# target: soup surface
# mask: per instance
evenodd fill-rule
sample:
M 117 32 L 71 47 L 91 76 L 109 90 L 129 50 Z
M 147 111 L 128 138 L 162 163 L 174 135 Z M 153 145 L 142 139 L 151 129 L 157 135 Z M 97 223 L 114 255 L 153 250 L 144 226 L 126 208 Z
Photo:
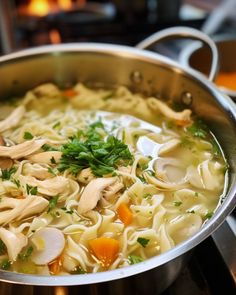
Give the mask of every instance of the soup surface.
M 193 118 L 189 109 L 176 112 L 163 102 L 153 97 L 145 98 L 138 94 L 133 94 L 123 87 L 112 90 L 92 90 L 79 83 L 72 89 L 63 91 L 51 84 L 44 84 L 30 91 L 21 99 L 2 104 L 0 116 L 0 197 L 0 269 L 18 272 L 48 275 L 81 274 L 119 268 L 134 264 L 169 250 L 177 244 L 187 239 L 198 231 L 206 220 L 210 218 L 223 197 L 226 185 L 226 162 L 214 137 L 203 122 Z

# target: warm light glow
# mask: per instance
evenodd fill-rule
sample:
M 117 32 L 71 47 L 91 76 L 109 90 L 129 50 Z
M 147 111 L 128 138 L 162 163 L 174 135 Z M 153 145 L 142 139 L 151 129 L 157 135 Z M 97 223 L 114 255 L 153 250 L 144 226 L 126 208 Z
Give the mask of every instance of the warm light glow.
M 72 5 L 72 1 L 70 0 L 58 0 L 58 4 L 61 9 L 63 10 L 67 10 L 71 9 Z
M 61 42 L 61 37 L 58 31 L 54 29 L 53 31 L 52 29 L 49 33 L 49 37 L 52 44 L 60 44 Z
M 46 0 L 31 0 L 31 1 L 28 7 L 29 14 L 41 16 L 44 16 L 48 14 L 50 10 L 50 6 L 48 1 Z

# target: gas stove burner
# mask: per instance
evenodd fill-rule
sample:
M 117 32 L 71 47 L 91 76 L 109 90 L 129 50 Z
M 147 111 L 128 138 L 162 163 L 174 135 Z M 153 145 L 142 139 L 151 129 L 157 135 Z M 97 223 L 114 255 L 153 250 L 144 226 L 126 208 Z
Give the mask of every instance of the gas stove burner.
M 91 3 L 86 3 L 86 5 L 80 9 L 76 9 L 68 11 L 64 11 L 55 16 L 60 20 L 58 21 L 64 21 L 67 23 L 88 23 L 102 21 L 107 21 L 112 20 L 115 16 L 116 14 L 116 10 L 113 4 L 110 3 L 104 4 L 93 2 L 89 2 Z

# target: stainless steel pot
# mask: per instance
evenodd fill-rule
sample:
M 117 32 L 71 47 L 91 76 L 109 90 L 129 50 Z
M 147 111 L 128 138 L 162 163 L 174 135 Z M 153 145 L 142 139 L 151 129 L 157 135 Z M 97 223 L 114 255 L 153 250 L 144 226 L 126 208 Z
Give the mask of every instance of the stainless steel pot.
M 106 294 L 116 294 L 116 290 L 120 292 L 122 287 L 123 294 L 149 294 L 161 292 L 173 282 L 186 262 L 192 249 L 207 237 L 221 224 L 236 205 L 236 200 L 235 196 L 236 188 L 235 170 L 236 166 L 236 108 L 231 99 L 224 95 L 209 81 L 201 74 L 191 69 L 182 66 L 160 55 L 139 49 L 124 46 L 100 44 L 69 44 L 63 45 L 42 47 L 11 54 L 0 58 L 0 98 L 5 99 L 10 96 L 20 95 L 29 89 L 48 81 L 64 86 L 78 81 L 87 82 L 91 84 L 108 86 L 125 85 L 134 90 L 157 95 L 165 99 L 184 103 L 208 123 L 221 144 L 230 166 L 227 195 L 223 202 L 214 215 L 202 228 L 198 233 L 166 253 L 129 267 L 101 273 L 69 276 L 45 276 L 21 274 L 4 271 L 0 271 L 0 280 L 4 282 L 31 285 L 58 286 L 79 285 L 84 285 L 92 289 L 95 283 L 101 283 L 99 288 L 106 290 Z M 178 35 L 196 38 L 203 35 L 194 29 L 179 28 L 156 35 L 154 39 L 158 40 Z M 214 61 L 211 79 L 215 74 L 217 57 L 214 43 L 213 45 L 205 36 L 203 41 L 208 43 L 212 49 L 214 56 Z M 134 281 L 132 290 L 127 290 L 127 279 Z M 12 290 L 21 290 L 16 287 L 10 285 Z M 146 42 L 139 44 L 140 48 L 144 46 Z M 82 286 L 78 290 L 84 290 Z M 33 294 L 30 290 L 28 294 Z

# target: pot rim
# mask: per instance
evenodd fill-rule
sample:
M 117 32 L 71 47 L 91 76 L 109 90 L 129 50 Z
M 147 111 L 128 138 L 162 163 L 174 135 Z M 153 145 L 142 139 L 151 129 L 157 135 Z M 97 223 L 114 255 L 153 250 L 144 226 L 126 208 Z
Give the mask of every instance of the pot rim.
M 6 282 L 29 285 L 56 286 L 84 285 L 109 281 L 125 278 L 134 275 L 147 271 L 162 265 L 170 261 L 187 252 L 196 246 L 216 230 L 223 222 L 229 213 L 232 211 L 236 204 L 236 183 L 234 182 L 231 187 L 231 190 L 227 192 L 227 196 L 222 205 L 219 206 L 213 217 L 204 224 L 200 231 L 193 236 L 168 251 L 137 264 L 122 268 L 103 272 L 78 275 L 51 276 L 35 275 L 31 275 L 12 272 L 0 270 L 0 280 Z M 175 72 L 186 75 L 195 80 L 203 87 L 207 89 L 221 106 L 225 109 L 233 121 L 236 122 L 236 107 L 231 99 L 219 91 L 215 85 L 206 79 L 204 75 L 195 70 L 179 64 L 161 55 L 143 50 L 127 46 L 98 43 L 71 43 L 69 44 L 51 45 L 28 49 L 0 57 L 0 64 L 11 63 L 18 59 L 33 58 L 38 55 L 47 54 L 59 55 L 68 52 L 93 52 L 102 54 L 136 58 L 148 62 L 168 67 L 172 67 Z

